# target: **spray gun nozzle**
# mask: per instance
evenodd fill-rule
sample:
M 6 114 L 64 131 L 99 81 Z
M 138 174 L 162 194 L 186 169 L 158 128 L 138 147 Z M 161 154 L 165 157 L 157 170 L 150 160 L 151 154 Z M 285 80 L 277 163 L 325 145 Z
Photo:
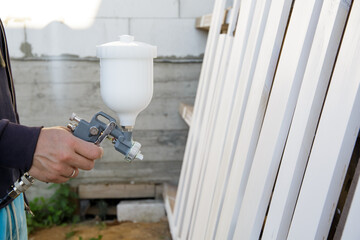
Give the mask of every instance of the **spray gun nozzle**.
M 142 155 L 144 154 L 138 153 L 135 158 L 141 160 L 143 160 L 144 156 Z

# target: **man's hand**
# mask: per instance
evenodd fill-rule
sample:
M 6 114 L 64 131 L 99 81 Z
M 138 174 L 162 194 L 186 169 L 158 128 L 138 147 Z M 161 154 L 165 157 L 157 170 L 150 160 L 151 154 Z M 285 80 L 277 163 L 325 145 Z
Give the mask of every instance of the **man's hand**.
M 94 166 L 94 160 L 102 157 L 103 149 L 92 143 L 84 141 L 72 135 L 66 127 L 54 127 L 52 128 L 43 128 L 40 134 L 34 155 L 32 166 L 29 171 L 29 174 L 40 181 L 47 182 L 62 183 L 78 175 L 79 171 L 78 169 L 91 170 Z

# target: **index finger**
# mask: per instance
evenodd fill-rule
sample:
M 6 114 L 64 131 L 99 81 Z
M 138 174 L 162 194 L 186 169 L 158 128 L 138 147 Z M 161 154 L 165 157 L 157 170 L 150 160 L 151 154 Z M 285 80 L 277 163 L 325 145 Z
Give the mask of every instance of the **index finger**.
M 93 160 L 101 158 L 103 154 L 103 148 L 98 146 L 93 143 L 89 142 L 87 142 L 79 138 L 73 137 L 76 138 L 74 145 L 74 148 L 75 152 L 84 157 L 90 160 Z
M 68 162 L 69 165 L 74 168 L 78 168 L 84 170 L 89 170 L 93 169 L 94 165 L 95 165 L 95 161 L 93 160 L 91 160 L 79 154 L 74 154 L 71 159 L 71 162 Z

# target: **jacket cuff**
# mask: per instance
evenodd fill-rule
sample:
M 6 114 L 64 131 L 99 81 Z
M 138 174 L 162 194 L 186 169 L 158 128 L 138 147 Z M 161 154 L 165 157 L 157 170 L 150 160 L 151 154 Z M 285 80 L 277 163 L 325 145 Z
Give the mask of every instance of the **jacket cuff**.
M 3 132 L 0 138 L 0 151 L 3 156 L 5 161 L 1 161 L 1 165 L 6 167 L 20 169 L 25 172 L 29 171 L 32 165 L 33 157 L 36 147 L 40 133 L 42 127 L 28 127 L 21 125 L 9 122 Z

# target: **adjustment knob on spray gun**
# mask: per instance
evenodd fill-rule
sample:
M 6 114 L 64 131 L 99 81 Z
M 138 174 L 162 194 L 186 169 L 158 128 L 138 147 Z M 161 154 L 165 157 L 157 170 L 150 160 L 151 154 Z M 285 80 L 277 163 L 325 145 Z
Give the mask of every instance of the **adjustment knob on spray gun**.
M 140 150 L 141 144 L 132 140 L 132 132 L 124 130 L 124 128 L 117 127 L 116 120 L 107 114 L 103 112 L 99 112 L 95 114 L 90 122 L 88 122 L 80 118 L 73 113 L 70 119 L 73 123 L 69 123 L 67 127 L 72 131 L 75 136 L 89 142 L 92 142 L 98 145 L 106 138 L 112 137 L 112 142 L 116 150 L 120 152 L 125 156 L 125 160 L 130 162 L 135 159 L 143 160 L 143 156 Z M 99 115 L 108 120 L 108 124 L 104 122 L 99 119 Z

